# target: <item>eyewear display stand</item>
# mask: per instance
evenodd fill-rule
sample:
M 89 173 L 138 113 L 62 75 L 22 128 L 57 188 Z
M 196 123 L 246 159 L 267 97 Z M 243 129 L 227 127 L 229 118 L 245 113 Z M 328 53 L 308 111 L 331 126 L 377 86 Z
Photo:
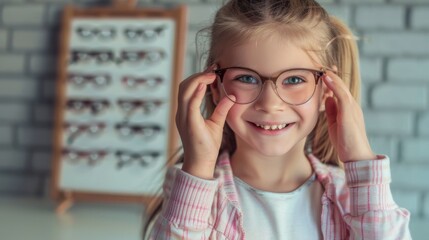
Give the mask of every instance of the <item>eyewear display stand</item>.
M 57 94 L 56 99 L 51 188 L 52 198 L 58 203 L 57 212 L 65 212 L 76 201 L 97 201 L 151 203 L 159 193 L 169 161 L 179 146 L 179 140 L 174 121 L 178 85 L 182 77 L 186 27 L 186 8 L 182 6 L 171 8 L 136 8 L 133 0 L 115 2 L 111 7 L 85 9 L 69 6 L 64 9 L 58 64 Z

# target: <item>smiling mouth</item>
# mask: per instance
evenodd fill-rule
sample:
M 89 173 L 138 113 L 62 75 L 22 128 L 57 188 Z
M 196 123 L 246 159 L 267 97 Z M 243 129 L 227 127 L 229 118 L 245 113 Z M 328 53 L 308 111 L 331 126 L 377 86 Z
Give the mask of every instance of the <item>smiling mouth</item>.
M 280 130 L 289 126 L 290 124 L 291 123 L 287 123 L 275 125 L 266 125 L 254 123 L 254 125 L 262 129 L 267 130 Z

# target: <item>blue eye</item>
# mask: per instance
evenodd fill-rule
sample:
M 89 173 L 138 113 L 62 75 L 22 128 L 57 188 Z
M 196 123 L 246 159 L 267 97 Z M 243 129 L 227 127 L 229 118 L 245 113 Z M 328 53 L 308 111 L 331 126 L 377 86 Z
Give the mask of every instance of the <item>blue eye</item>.
M 286 78 L 283 82 L 284 85 L 296 85 L 302 83 L 306 82 L 305 81 L 305 80 L 301 78 L 296 76 L 294 76 Z
M 251 84 L 258 84 L 259 80 L 256 78 L 252 76 L 248 75 L 244 75 L 242 76 L 236 77 L 235 79 L 240 82 L 242 83 Z

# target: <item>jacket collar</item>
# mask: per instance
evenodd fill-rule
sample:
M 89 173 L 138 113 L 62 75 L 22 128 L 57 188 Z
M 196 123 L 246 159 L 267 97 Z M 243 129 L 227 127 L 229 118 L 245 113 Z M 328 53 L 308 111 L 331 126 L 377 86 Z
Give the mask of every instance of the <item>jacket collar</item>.
M 241 208 L 238 200 L 238 196 L 236 188 L 233 177 L 233 174 L 230 162 L 230 157 L 228 153 L 224 151 L 219 157 L 217 165 L 220 171 L 218 171 L 216 177 L 222 179 L 223 189 L 225 190 L 227 197 L 232 204 L 238 208 Z M 327 165 L 321 162 L 317 157 L 312 154 L 308 154 L 307 157 L 316 175 L 316 179 L 322 184 L 326 190 L 332 181 L 331 171 L 333 167 Z

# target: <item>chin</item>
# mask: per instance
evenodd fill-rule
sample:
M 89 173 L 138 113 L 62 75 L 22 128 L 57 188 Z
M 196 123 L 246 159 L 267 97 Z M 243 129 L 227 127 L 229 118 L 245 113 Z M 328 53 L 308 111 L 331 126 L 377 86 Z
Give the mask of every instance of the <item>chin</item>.
M 267 148 L 262 148 L 258 147 L 254 149 L 257 151 L 262 155 L 268 157 L 277 157 L 285 155 L 290 151 L 290 148 L 285 147 Z

